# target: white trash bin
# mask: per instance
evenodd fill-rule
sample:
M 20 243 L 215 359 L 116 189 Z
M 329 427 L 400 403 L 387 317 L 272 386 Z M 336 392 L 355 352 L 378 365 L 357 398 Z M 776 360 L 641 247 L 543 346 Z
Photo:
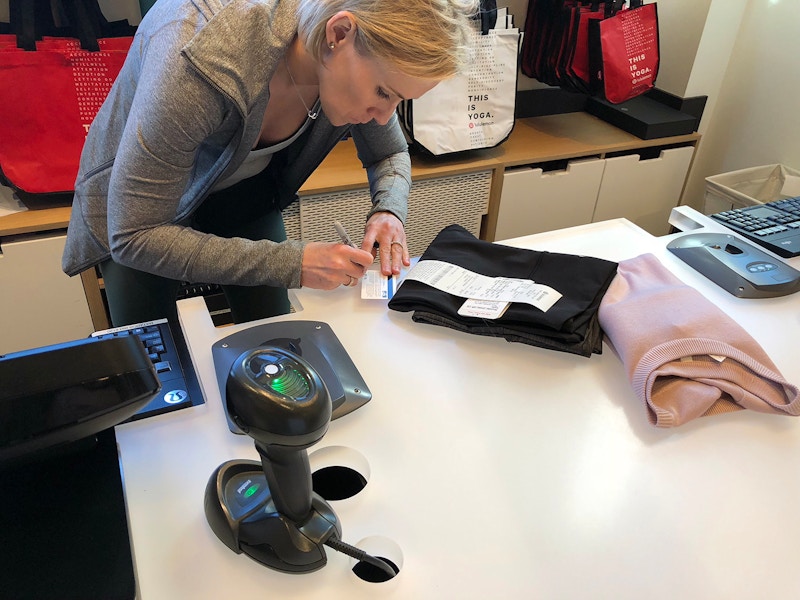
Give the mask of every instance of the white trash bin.
M 790 197 L 800 196 L 800 171 L 780 164 L 773 164 L 734 171 L 717 175 L 706 177 L 706 189 L 704 203 L 704 213 L 708 215 L 737 208 L 770 202 Z

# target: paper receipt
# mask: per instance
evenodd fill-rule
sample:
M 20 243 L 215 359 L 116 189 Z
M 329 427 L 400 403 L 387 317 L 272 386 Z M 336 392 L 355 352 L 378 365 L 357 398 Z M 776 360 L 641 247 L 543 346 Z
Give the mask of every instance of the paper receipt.
M 435 260 L 424 260 L 417 263 L 406 275 L 405 280 L 416 280 L 453 295 L 469 299 L 502 303 L 513 302 L 526 303 L 547 312 L 563 295 L 551 287 L 526 279 L 484 276 L 452 264 Z

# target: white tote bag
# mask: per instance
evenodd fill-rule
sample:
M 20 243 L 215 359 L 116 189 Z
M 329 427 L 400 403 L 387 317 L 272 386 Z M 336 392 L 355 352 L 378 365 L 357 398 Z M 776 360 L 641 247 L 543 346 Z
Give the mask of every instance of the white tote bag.
M 434 155 L 440 155 L 463 151 L 494 147 L 505 141 L 513 129 L 518 69 L 518 55 L 520 43 L 520 34 L 517 28 L 506 27 L 506 16 L 499 13 L 496 26 L 484 35 L 476 28 L 474 39 L 474 60 L 468 71 L 443 81 L 430 91 L 417 100 L 403 102 L 398 109 L 399 115 L 412 146 Z

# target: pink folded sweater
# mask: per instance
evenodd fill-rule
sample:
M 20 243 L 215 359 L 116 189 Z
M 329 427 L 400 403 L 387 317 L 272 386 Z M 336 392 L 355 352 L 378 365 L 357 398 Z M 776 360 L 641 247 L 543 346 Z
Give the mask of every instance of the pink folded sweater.
M 693 288 L 684 284 L 674 276 L 651 254 L 646 254 L 619 263 L 617 273 L 599 307 L 599 320 L 609 342 L 624 364 L 634 391 L 645 403 L 651 423 L 659 427 L 675 427 L 697 417 L 744 409 L 796 416 L 800 415 L 800 398 L 797 386 L 787 382 L 759 344 L 733 320 Z

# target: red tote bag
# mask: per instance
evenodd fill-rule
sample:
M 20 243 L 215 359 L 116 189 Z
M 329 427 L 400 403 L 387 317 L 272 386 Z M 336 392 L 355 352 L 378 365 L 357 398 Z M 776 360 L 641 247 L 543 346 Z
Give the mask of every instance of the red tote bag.
M 89 126 L 107 95 L 122 66 L 132 41 L 132 37 L 99 39 L 100 51 L 81 50 L 78 39 L 45 38 L 37 43 L 37 51 L 20 51 L 14 48 L 0 49 L 0 110 L 4 114 L 0 121 L 0 171 L 6 183 L 16 190 L 23 200 L 43 194 L 71 193 L 74 188 L 80 155 Z
M 594 93 L 612 103 L 620 103 L 642 94 L 653 88 L 659 67 L 659 42 L 657 9 L 656 2 L 620 11 L 607 19 L 589 21 L 590 64 Z
M 591 93 L 589 57 L 589 23 L 593 20 L 599 20 L 604 18 L 604 9 L 598 6 L 597 11 L 590 7 L 582 7 L 578 15 L 578 22 L 573 44 L 567 65 L 567 73 L 574 83 L 575 88 L 586 93 Z

